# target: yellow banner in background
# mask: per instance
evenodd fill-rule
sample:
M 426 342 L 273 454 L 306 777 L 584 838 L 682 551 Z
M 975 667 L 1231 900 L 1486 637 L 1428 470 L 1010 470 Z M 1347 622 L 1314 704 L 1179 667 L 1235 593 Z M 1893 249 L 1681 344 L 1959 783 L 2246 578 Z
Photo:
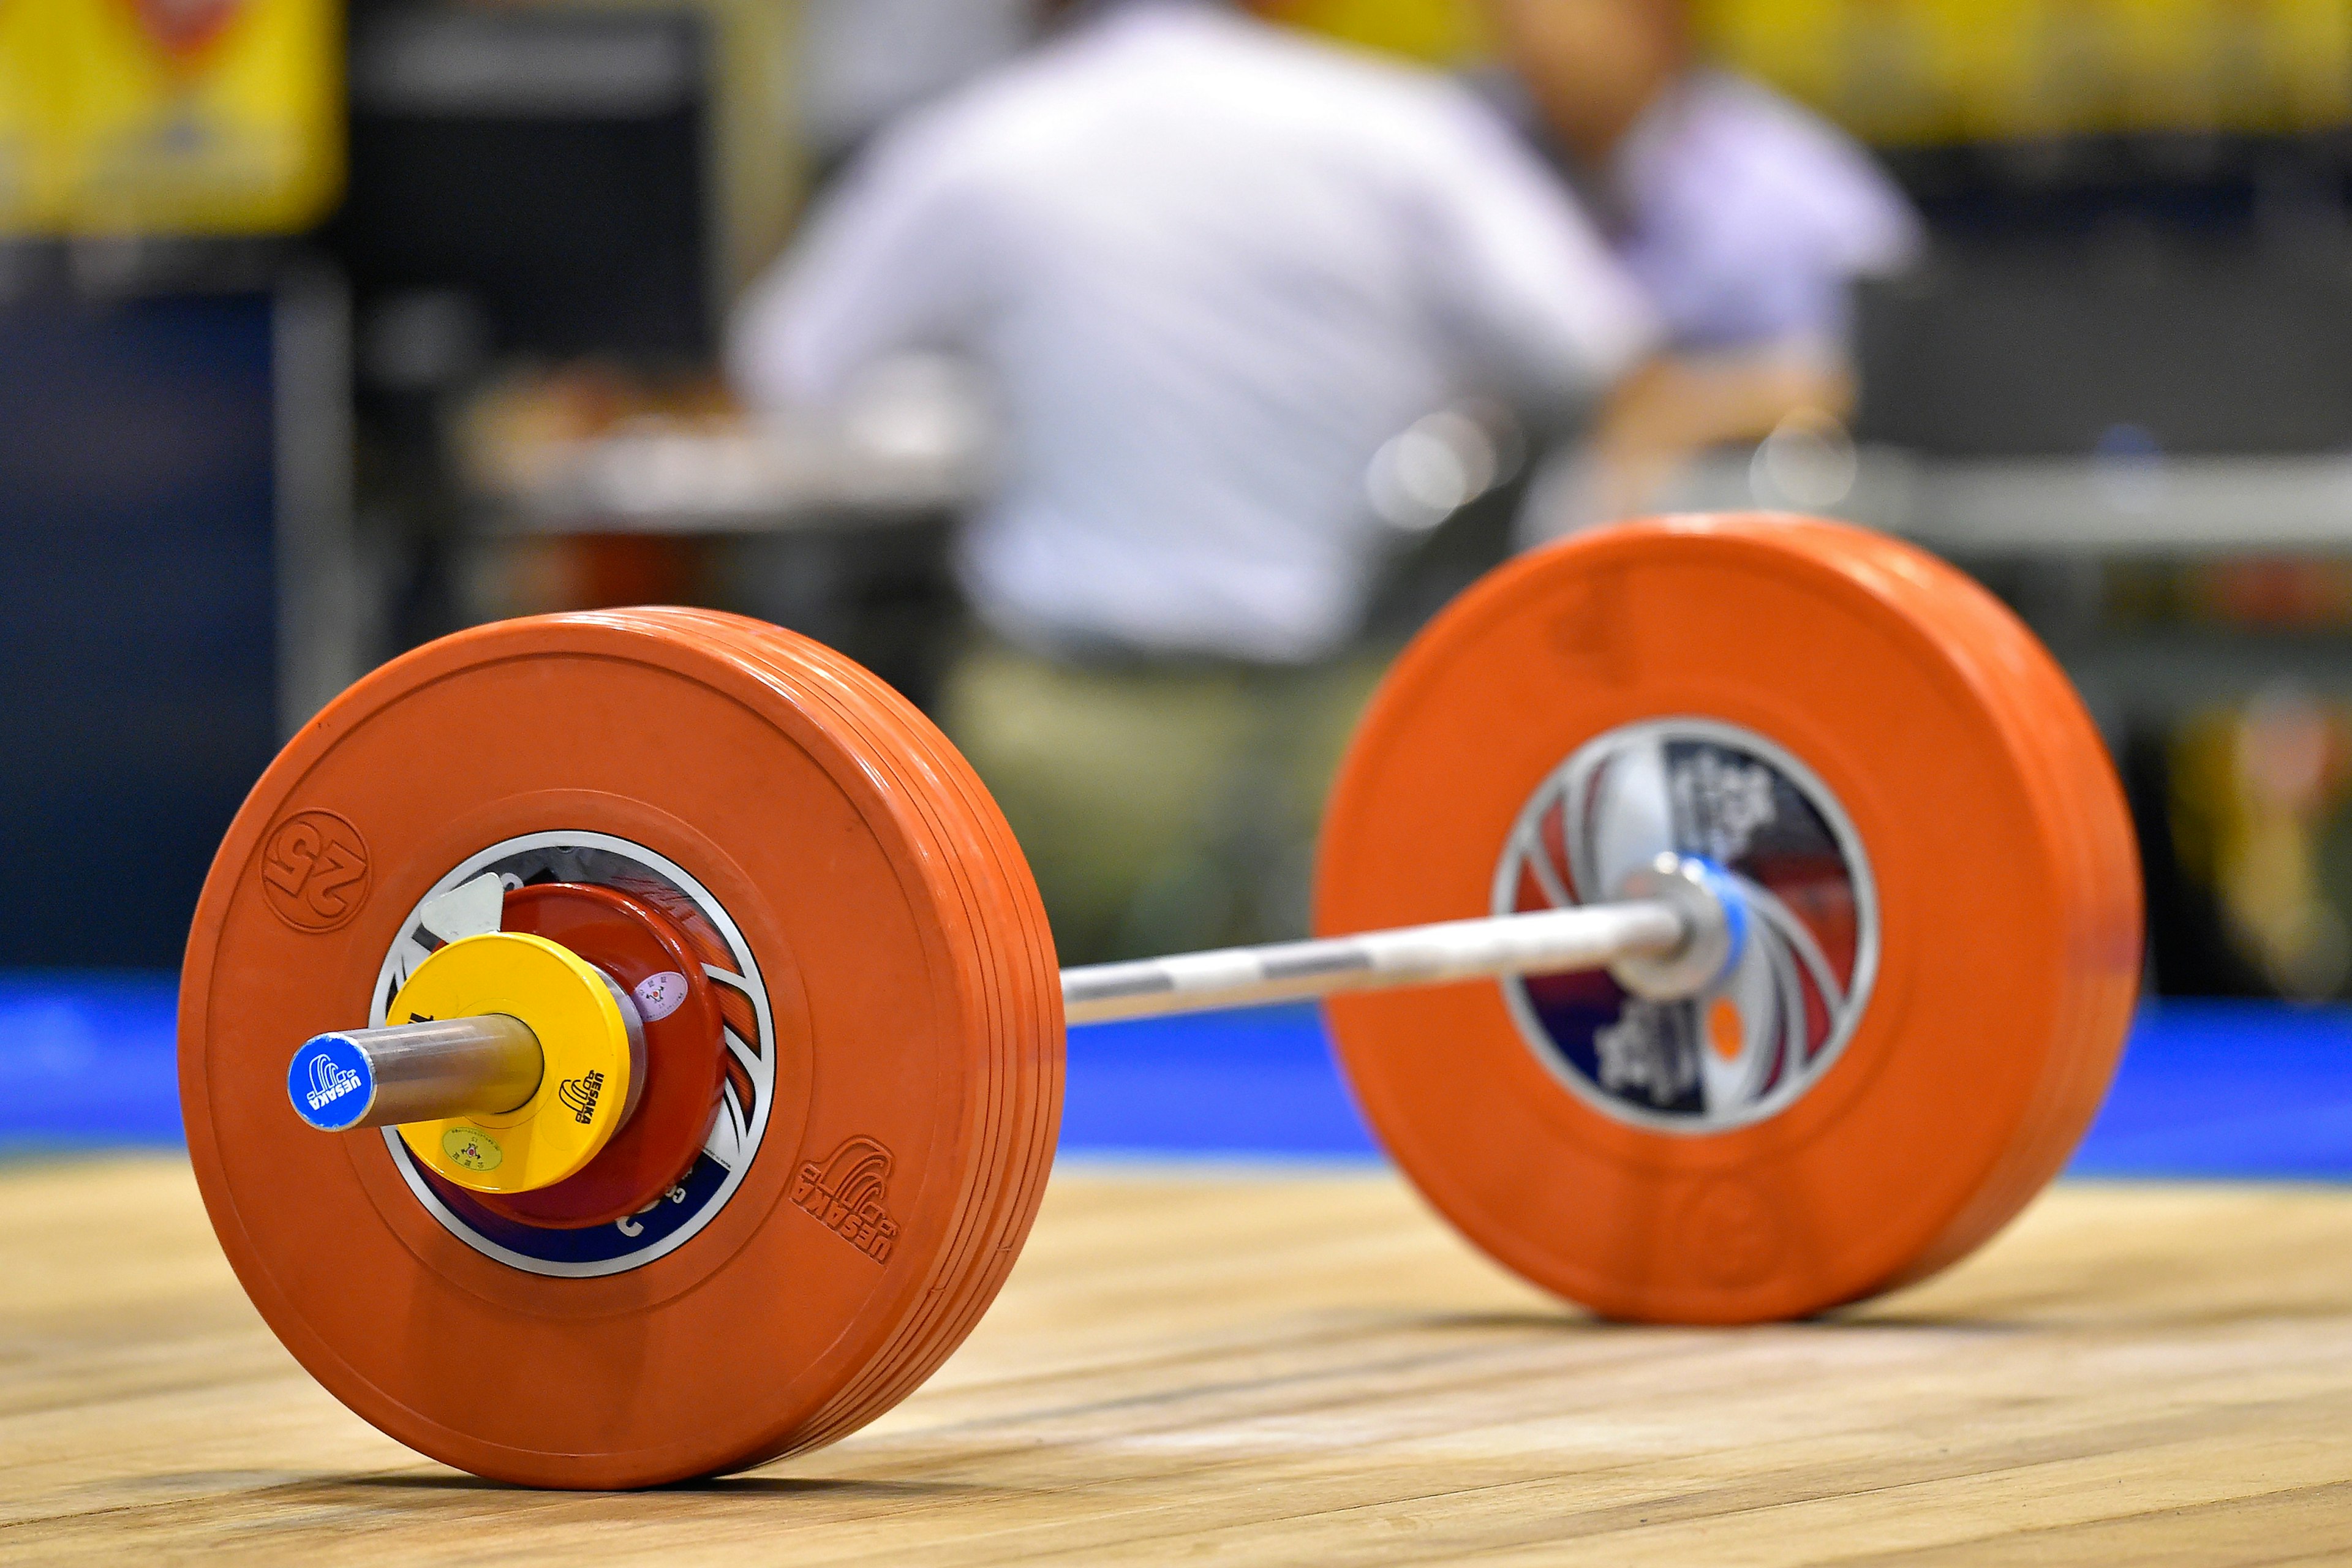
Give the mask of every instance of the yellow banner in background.
M 2284 133 L 2352 123 L 2352 4 L 2345 0 L 1701 0 L 1704 30 L 1722 58 L 1821 109 L 1870 140 L 1893 143 L 2159 132 Z
M 1294 26 L 1349 43 L 1445 68 L 1467 63 L 1483 54 L 1486 39 L 1475 0 L 1274 0 L 1264 7 L 1266 15 Z
M 1872 142 L 1894 144 L 2158 132 L 2284 133 L 2352 125 L 2352 0 L 1693 0 L 1703 35 L 1714 56 L 1814 107 Z M 1288 0 L 1276 13 L 1311 30 L 1450 68 L 1469 62 L 1483 47 L 1475 0 Z
M 342 173 L 341 17 L 335 0 L 0 0 L 0 231 L 50 234 L 289 232 L 307 227 L 323 216 L 339 194 Z
M 37 95 L 44 91 L 34 52 L 21 37 L 34 26 L 33 6 L 37 0 L 0 0 L 0 233 L 25 227 L 24 217 L 39 204 L 37 184 L 43 172 L 38 149 L 44 121 Z

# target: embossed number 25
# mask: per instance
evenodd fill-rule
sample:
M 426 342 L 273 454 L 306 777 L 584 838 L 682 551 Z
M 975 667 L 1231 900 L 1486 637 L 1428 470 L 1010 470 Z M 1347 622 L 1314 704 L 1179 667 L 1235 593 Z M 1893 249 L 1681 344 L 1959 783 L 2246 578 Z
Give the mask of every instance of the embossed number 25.
M 355 859 L 342 845 L 328 841 L 311 824 L 299 821 L 289 825 L 274 839 L 262 872 L 266 879 L 326 919 L 341 915 L 350 907 L 347 900 L 339 896 L 339 890 L 364 876 L 364 863 Z

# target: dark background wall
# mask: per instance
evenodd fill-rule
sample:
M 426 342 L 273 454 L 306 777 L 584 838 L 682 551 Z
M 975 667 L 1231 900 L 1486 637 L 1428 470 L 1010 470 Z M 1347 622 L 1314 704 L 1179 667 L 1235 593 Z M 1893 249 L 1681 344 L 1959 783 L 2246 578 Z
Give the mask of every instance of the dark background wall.
M 7 686 L 0 722 L 0 846 L 9 892 L 0 902 L 0 965 L 176 965 L 209 857 L 243 795 L 274 751 L 275 654 L 272 304 L 268 294 L 238 293 L 91 303 L 26 298 L 0 308 L 0 666 Z

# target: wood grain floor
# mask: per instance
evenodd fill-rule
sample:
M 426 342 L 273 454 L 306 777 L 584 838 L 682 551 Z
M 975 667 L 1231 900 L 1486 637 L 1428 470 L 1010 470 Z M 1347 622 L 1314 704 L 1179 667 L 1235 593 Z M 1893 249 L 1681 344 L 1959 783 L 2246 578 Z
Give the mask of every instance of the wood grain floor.
M 530 1494 L 489 1486 L 420 1460 L 352 1417 L 301 1374 L 253 1315 L 215 1250 L 184 1166 L 160 1159 L 0 1168 L 0 1562 L 319 1563 L 1358 1563 L 2239 1564 L 2352 1560 L 2352 1190 L 2203 1187 L 2061 1187 L 1990 1250 L 1948 1277 L 1834 1321 L 1727 1332 L 1622 1329 L 1580 1320 L 1473 1257 L 1387 1176 L 1064 1171 L 1033 1244 L 993 1315 L 930 1385 L 887 1419 L 837 1447 L 747 1477 L 639 1495 Z

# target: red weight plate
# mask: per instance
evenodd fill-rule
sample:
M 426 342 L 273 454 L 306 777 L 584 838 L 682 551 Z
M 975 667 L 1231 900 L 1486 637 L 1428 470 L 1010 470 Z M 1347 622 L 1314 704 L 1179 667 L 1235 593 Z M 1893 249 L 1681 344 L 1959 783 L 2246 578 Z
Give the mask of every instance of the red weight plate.
M 1025 1230 L 1035 1173 L 1024 1164 L 1058 1106 L 1058 1004 L 1041 920 L 982 931 L 976 911 L 1021 893 L 1018 868 L 991 867 L 982 899 L 962 859 L 977 808 L 892 731 L 838 698 L 862 681 L 840 658 L 797 638 L 766 643 L 680 611 L 630 611 L 534 619 L 459 634 L 371 675 L 299 734 L 257 787 L 224 844 L 201 901 L 184 975 L 182 1089 L 194 1164 L 223 1247 L 264 1316 L 306 1367 L 356 1412 L 423 1452 L 488 1477 L 556 1487 L 638 1486 L 736 1467 L 840 1436 L 898 1398 L 942 1351 L 941 1303 L 975 1313 Z M 428 944 L 429 900 L 485 870 L 620 889 L 674 921 L 706 960 L 730 1044 L 720 1117 L 673 1202 L 593 1228 L 474 1226 L 411 1173 L 384 1138 L 310 1134 L 283 1103 L 282 1058 L 309 1032 L 364 1020 Z M 273 910 L 267 889 L 302 897 L 322 871 L 271 858 L 287 824 L 326 813 L 352 842 L 327 873 L 368 890 L 333 930 L 299 928 Z
M 2139 879 L 2128 819 L 2102 742 L 2061 672 L 2015 618 L 1960 574 L 1896 541 L 1806 519 L 1679 519 L 1601 531 L 1506 567 L 1462 596 L 1409 647 L 1375 701 L 1336 786 L 1318 866 L 1318 928 L 1332 933 L 1610 897 L 1625 867 L 1663 848 L 1711 855 L 1748 883 L 1752 920 L 1748 954 L 1725 993 L 1696 1004 L 1645 1005 L 1598 974 L 1332 1000 L 1327 1010 L 1348 1076 L 1379 1135 L 1433 1204 L 1480 1247 L 1533 1281 L 1614 1317 L 1737 1322 L 1802 1315 L 1921 1277 L 1990 1237 L 2055 1173 L 2095 1111 L 2120 1050 L 2138 976 Z
M 570 1229 L 612 1224 L 661 1201 L 688 1173 L 705 1145 L 721 1107 L 725 1057 L 719 1001 L 699 955 L 677 925 L 644 902 L 612 888 L 549 883 L 511 889 L 505 898 L 500 929 L 546 937 L 590 962 L 632 994 L 642 1021 L 646 1060 L 637 1103 L 609 1145 L 578 1173 L 549 1188 L 518 1194 L 464 1193 L 438 1182 L 444 1201 L 454 1207 L 471 1203 L 518 1223 Z

